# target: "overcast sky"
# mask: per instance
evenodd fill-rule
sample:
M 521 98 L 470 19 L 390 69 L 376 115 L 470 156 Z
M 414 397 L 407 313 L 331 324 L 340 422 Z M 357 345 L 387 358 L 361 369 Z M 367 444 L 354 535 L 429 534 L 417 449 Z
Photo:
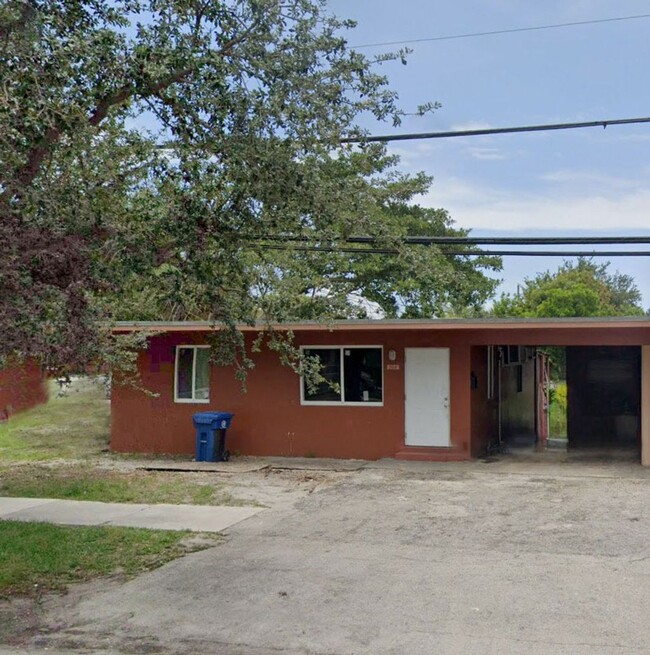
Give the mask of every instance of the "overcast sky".
M 415 132 L 643 117 L 650 115 L 650 88 L 647 69 L 650 58 L 650 17 L 598 24 L 413 44 L 407 67 L 394 62 L 384 68 L 407 111 L 426 101 L 440 101 L 442 108 L 424 118 L 408 117 L 398 131 Z M 434 176 L 434 185 L 420 204 L 448 209 L 459 226 L 473 228 L 474 235 L 650 235 L 650 124 L 569 131 L 407 142 L 391 146 L 392 151 L 401 155 L 403 171 L 423 170 Z M 347 36 L 351 45 L 434 37 L 646 14 L 650 14 L 648 0 L 545 0 L 457 0 L 453 2 L 354 0 L 329 0 L 333 14 L 358 20 L 358 27 Z M 560 265 L 561 259 L 505 258 L 502 290 L 511 290 L 528 275 Z M 644 296 L 644 307 L 650 307 L 650 258 L 612 258 L 612 268 L 633 275 Z M 389 125 L 368 126 L 374 134 L 392 132 Z M 392 47 L 363 48 L 369 55 Z

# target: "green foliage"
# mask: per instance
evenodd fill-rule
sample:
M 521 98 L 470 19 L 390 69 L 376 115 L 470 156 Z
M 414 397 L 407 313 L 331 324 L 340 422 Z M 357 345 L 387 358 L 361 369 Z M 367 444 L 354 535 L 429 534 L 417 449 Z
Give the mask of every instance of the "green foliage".
M 549 436 L 557 438 L 566 438 L 567 434 L 567 385 L 565 381 L 558 381 L 553 384 L 550 389 L 549 426 Z
M 29 523 L 13 521 L 0 521 L 0 596 L 35 595 L 52 590 L 62 590 L 69 584 L 120 571 L 129 576 L 161 565 L 188 552 L 181 542 L 189 533 L 114 527 L 68 527 L 39 523 Z M 203 546 L 194 546 L 193 551 L 210 546 L 207 541 Z
M 567 387 L 566 382 L 562 382 L 555 385 L 554 390 L 555 391 L 553 400 L 556 402 L 559 407 L 566 411 L 567 407 Z
M 641 316 L 644 312 L 640 305 L 641 293 L 630 276 L 618 273 L 608 273 L 609 264 L 598 265 L 587 259 L 579 259 L 576 264 L 567 261 L 553 273 L 549 271 L 539 274 L 534 279 L 526 279 L 519 295 L 504 294 L 493 305 L 492 312 L 495 316 L 508 317 L 563 317 L 616 316 Z
M 482 271 L 498 271 L 502 267 L 499 257 L 455 255 L 444 254 L 446 250 L 460 251 L 467 250 L 467 246 L 407 246 L 395 239 L 409 235 L 463 237 L 469 234 L 468 230 L 454 228 L 453 221 L 445 210 L 425 208 L 400 202 L 392 202 L 381 211 L 381 219 L 387 234 L 383 244 L 398 248 L 399 254 L 395 257 L 380 255 L 355 255 L 350 257 L 348 267 L 342 273 L 355 284 L 355 293 L 378 304 L 388 317 L 423 318 L 479 314 L 485 301 L 491 298 L 499 281 L 488 277 Z
M 347 47 L 345 33 L 354 24 L 329 15 L 324 0 L 118 0 L 108 3 L 97 0 L 6 0 L 0 4 L 0 275 L 0 358 L 14 354 L 37 357 L 48 370 L 61 374 L 84 369 L 90 361 L 108 360 L 112 367 L 133 369 L 133 351 L 139 344 L 116 343 L 107 326 L 116 319 L 208 319 L 234 332 L 238 324 L 360 315 L 364 311 L 349 301 L 351 292 L 368 293 L 392 314 L 435 315 L 479 305 L 493 286 L 475 268 L 496 268 L 498 261 L 443 256 L 438 248 L 405 250 L 389 261 L 306 249 L 287 237 L 305 237 L 311 245 L 343 244 L 349 235 L 376 236 L 389 244 L 410 230 L 450 231 L 448 216 L 407 206 L 412 198 L 426 189 L 428 178 L 395 175 L 396 159 L 378 144 L 340 145 L 342 136 L 361 135 L 360 115 L 398 124 L 402 114 L 379 66 L 404 59 L 403 52 L 369 58 Z M 230 335 L 231 354 L 247 366 L 238 341 Z M 424 102 L 419 112 L 435 109 L 437 105 Z

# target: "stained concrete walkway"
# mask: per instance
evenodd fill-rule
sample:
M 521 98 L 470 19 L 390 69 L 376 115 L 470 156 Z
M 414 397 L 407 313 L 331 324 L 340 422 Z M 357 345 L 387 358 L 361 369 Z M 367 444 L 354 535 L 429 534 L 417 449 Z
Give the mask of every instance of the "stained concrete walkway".
M 209 506 L 162 504 L 133 504 L 111 503 L 68 500 L 0 497 L 0 520 L 9 520 L 43 522 L 67 525 L 107 525 L 166 530 L 188 530 L 198 532 L 219 532 L 260 512 L 263 508 L 249 507 Z

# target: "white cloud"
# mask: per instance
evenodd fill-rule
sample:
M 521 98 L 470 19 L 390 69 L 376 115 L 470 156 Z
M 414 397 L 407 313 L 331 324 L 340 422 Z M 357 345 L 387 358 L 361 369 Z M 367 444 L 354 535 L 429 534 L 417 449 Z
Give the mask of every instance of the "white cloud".
M 399 145 L 392 143 L 388 145 L 388 150 L 389 154 L 399 156 L 400 160 L 399 168 L 402 170 L 419 170 L 423 167 L 426 167 L 431 161 L 432 156 L 441 149 L 441 145 L 433 141 L 421 141 L 403 145 Z
M 638 180 L 629 178 L 624 178 L 591 171 L 583 171 L 567 169 L 559 169 L 561 170 L 550 171 L 541 175 L 540 179 L 546 182 L 575 185 L 579 185 L 583 188 L 590 186 L 595 186 L 601 190 L 606 188 L 614 190 L 617 189 L 633 189 L 637 188 L 639 184 Z
M 447 209 L 458 226 L 481 229 L 526 230 L 601 230 L 648 229 L 650 225 L 650 187 L 629 189 L 625 192 L 608 193 L 604 190 L 597 194 L 572 192 L 547 194 L 519 192 L 476 185 L 464 180 L 438 178 L 431 190 L 422 200 L 422 205 Z
M 480 130 L 491 129 L 495 126 L 487 122 L 481 121 L 469 121 L 464 123 L 452 124 L 449 131 L 465 131 Z
M 507 157 L 505 153 L 496 148 L 484 147 L 475 147 L 469 148 L 466 151 L 472 158 L 483 161 L 505 160 Z
M 386 318 L 386 314 L 380 305 L 377 303 L 368 299 L 357 293 L 352 293 L 347 296 L 348 302 L 352 305 L 360 308 L 364 310 L 370 319 L 382 319 Z

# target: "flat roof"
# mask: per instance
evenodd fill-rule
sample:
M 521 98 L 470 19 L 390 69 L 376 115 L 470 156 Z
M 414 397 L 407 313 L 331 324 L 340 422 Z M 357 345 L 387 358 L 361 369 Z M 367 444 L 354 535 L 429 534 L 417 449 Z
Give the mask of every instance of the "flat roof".
M 485 318 L 465 319 L 461 318 L 449 319 L 350 319 L 325 322 L 311 321 L 271 324 L 239 325 L 238 329 L 245 331 L 258 331 L 270 327 L 277 330 L 288 331 L 384 330 L 388 331 L 405 330 L 470 330 L 549 329 L 595 328 L 618 329 L 650 327 L 650 317 L 587 317 L 565 318 Z M 114 324 L 113 331 L 120 332 L 148 331 L 153 332 L 203 332 L 220 330 L 224 327 L 212 321 L 119 321 Z

